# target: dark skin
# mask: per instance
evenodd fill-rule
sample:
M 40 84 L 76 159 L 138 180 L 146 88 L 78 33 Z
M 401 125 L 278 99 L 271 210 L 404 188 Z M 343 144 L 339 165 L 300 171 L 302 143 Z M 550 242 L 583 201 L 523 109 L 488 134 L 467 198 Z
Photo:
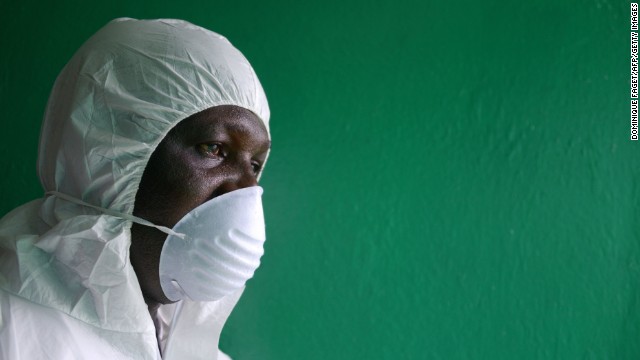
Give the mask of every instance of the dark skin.
M 156 224 L 171 228 L 192 209 L 215 197 L 234 190 L 257 185 L 257 176 L 266 158 L 270 143 L 267 131 L 263 123 L 253 112 L 237 106 L 225 105 L 204 110 L 182 121 L 168 133 L 153 153 L 145 169 L 136 197 L 133 214 Z M 132 238 L 130 249 L 130 259 L 139 281 L 145 301 L 153 313 L 160 304 L 172 303 L 163 293 L 159 279 L 159 261 L 166 234 L 154 228 L 133 223 L 131 228 Z

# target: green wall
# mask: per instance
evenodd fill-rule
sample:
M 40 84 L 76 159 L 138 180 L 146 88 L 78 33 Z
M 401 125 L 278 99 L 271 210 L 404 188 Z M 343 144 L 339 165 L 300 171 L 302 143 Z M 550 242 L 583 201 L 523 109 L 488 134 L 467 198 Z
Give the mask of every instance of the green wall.
M 2 129 L 0 133 L 1 213 L 42 194 L 35 173 L 38 131 L 47 96 L 57 73 L 83 41 L 111 18 L 125 16 L 142 18 L 181 17 L 226 35 L 251 60 L 262 80 L 272 108 L 273 151 L 262 181 L 269 237 L 263 264 L 223 331 L 221 347 L 238 359 L 640 359 L 640 144 L 629 141 L 629 2 L 620 1 L 552 1 L 517 2 L 505 0 L 441 2 L 417 0 L 405 1 L 140 1 L 116 0 L 97 2 L 62 0 L 43 4 L 3 0 L 0 6 L 0 101 Z

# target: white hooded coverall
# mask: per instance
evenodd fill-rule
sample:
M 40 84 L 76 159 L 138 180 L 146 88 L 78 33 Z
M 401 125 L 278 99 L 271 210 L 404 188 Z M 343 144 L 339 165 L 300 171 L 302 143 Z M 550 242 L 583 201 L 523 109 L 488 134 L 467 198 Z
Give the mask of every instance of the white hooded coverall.
M 146 164 L 157 145 L 178 122 L 198 112 L 219 105 L 236 105 L 252 111 L 268 126 L 269 110 L 265 94 L 248 60 L 222 36 L 184 21 L 118 19 L 109 23 L 84 44 L 65 67 L 55 82 L 47 107 L 41 131 L 38 164 L 39 178 L 45 191 L 57 191 L 94 205 L 127 214 L 132 214 L 136 193 Z M 129 259 L 131 222 L 54 196 L 45 196 L 17 208 L 0 220 L 0 360 L 65 359 L 217 359 L 218 340 L 223 325 L 243 290 L 214 302 L 182 302 L 161 306 L 157 319 L 151 318 Z

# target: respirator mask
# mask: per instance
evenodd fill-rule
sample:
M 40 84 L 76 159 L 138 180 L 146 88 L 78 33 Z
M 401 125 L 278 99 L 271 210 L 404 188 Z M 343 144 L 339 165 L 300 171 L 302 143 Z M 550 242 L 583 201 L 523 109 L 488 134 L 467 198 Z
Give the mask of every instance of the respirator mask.
M 216 197 L 195 208 L 185 215 L 172 229 L 154 224 L 138 217 L 95 206 L 61 193 L 54 191 L 47 193 L 69 201 L 96 209 L 106 214 L 129 220 L 142 225 L 154 227 L 168 234 L 161 252 L 159 270 L 160 282 L 163 291 L 169 300 L 176 301 L 186 298 L 196 301 L 215 301 L 243 287 L 260 265 L 260 259 L 264 252 L 263 245 L 266 238 L 264 219 L 261 197 L 263 189 L 257 185 L 232 191 Z

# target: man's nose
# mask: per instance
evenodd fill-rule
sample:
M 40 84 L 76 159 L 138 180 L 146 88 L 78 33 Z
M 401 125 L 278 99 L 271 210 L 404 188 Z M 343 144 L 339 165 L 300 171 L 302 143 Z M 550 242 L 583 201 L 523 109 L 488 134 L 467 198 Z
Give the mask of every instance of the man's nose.
M 229 175 L 225 178 L 223 182 L 214 192 L 214 197 L 236 190 L 257 185 L 257 178 L 252 165 L 249 161 L 248 163 L 236 166 Z

